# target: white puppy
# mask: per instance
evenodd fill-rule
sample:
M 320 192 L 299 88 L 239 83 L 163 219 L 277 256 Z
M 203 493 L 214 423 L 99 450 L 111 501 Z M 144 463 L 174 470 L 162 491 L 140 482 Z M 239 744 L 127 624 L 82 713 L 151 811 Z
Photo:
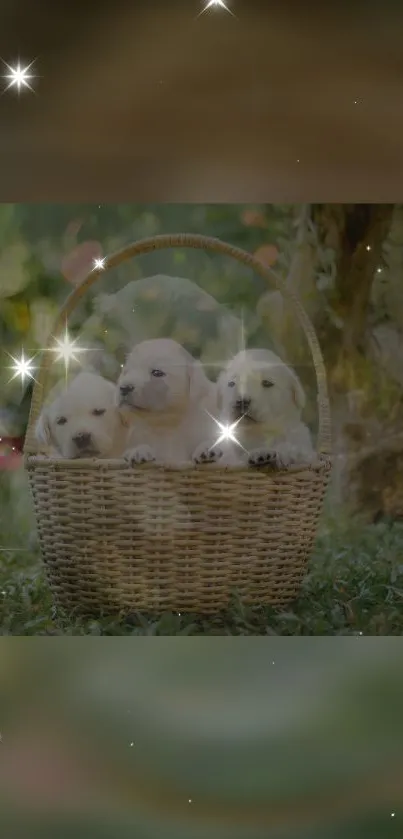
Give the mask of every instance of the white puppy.
M 115 385 L 96 374 L 88 372 L 81 372 L 69 383 L 63 387 L 59 384 L 51 393 L 49 402 L 43 409 L 36 426 L 36 436 L 38 441 L 50 448 L 52 453 L 71 459 L 86 457 L 109 458 L 122 456 L 126 448 L 128 430 L 124 419 L 117 410 L 115 400 Z
M 241 352 L 231 360 L 219 377 L 217 384 L 217 405 L 219 422 L 231 429 L 240 446 L 228 438 L 217 443 L 211 440 L 198 448 L 193 456 L 196 463 L 220 462 L 223 466 L 247 463 L 252 466 L 268 466 L 279 469 L 298 463 L 311 463 L 315 456 L 309 430 L 301 420 L 301 413 L 305 403 L 304 391 L 295 373 L 270 350 L 254 349 Z M 217 430 L 216 439 L 223 435 Z
M 207 379 L 201 363 L 195 360 L 181 345 L 170 339 L 156 339 L 145 341 L 135 346 L 127 359 L 117 385 L 117 400 L 119 409 L 131 424 L 131 439 L 126 458 L 131 464 L 155 460 L 161 463 L 177 464 L 191 461 L 195 447 L 209 435 L 211 420 L 207 412 L 215 402 L 215 385 Z

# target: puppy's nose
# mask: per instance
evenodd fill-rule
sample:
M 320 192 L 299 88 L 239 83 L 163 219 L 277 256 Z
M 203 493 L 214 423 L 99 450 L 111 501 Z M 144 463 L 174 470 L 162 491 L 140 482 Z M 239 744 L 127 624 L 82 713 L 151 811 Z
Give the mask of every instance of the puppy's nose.
M 251 399 L 247 398 L 242 398 L 236 401 L 235 405 L 236 409 L 245 413 L 246 413 L 249 408 L 251 404 Z
M 130 393 L 134 390 L 134 386 L 132 385 L 123 385 L 121 386 L 120 387 L 120 392 L 123 397 L 127 396 Z
M 73 441 L 78 449 L 84 449 L 90 446 L 91 442 L 91 434 L 86 432 L 81 432 L 73 437 Z

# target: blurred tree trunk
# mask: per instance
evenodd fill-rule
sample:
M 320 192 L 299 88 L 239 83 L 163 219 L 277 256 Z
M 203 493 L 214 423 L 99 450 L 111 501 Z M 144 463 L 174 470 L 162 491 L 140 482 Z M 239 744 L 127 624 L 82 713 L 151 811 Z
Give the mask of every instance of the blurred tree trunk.
M 368 332 L 368 316 L 372 285 L 376 270 L 381 261 L 383 246 L 391 225 L 394 209 L 393 204 L 362 204 L 344 205 L 322 204 L 312 206 L 312 219 L 317 226 L 319 239 L 325 247 L 332 248 L 335 254 L 336 274 L 335 296 L 337 300 L 338 313 L 344 323 L 340 349 L 342 354 L 353 354 L 366 351 Z
M 401 404 L 392 383 L 372 352 L 371 297 L 374 278 L 381 263 L 384 244 L 390 230 L 395 209 L 394 205 L 340 205 L 312 205 L 312 219 L 316 227 L 320 244 L 333 250 L 335 261 L 335 282 L 332 294 L 332 306 L 339 320 L 339 327 L 332 326 L 328 319 L 323 317 L 323 308 L 317 322 L 329 377 L 329 384 L 332 401 L 336 453 L 340 453 L 343 463 L 337 464 L 343 475 L 341 482 L 344 497 L 375 518 L 383 514 L 403 516 L 401 457 L 403 444 L 399 431 L 401 424 Z
M 330 361 L 334 364 L 345 356 L 365 353 L 368 334 L 368 316 L 372 285 L 376 270 L 381 260 L 383 245 L 391 225 L 395 205 L 363 204 L 346 205 L 334 204 L 315 204 L 298 207 L 296 221 L 296 246 L 287 281 L 290 288 L 295 288 L 302 300 L 309 315 L 325 338 L 326 350 L 332 349 Z M 334 251 L 335 287 L 332 294 L 332 305 L 339 320 L 343 322 L 343 330 L 328 323 L 316 284 L 316 275 L 320 264 L 318 249 Z M 316 242 L 309 232 L 313 225 L 316 231 Z M 333 334 L 334 341 L 329 341 L 329 328 Z
M 403 427 L 403 406 L 388 370 L 383 367 L 373 350 L 374 340 L 372 325 L 374 317 L 372 291 L 377 269 L 382 263 L 384 245 L 391 229 L 397 206 L 389 204 L 315 204 L 299 206 L 296 210 L 296 241 L 287 278 L 287 285 L 296 291 L 315 326 L 325 360 L 331 402 L 334 449 L 334 490 L 336 500 L 347 500 L 374 517 L 386 512 L 393 515 L 403 515 L 403 476 L 399 454 L 403 454 L 403 439 L 399 432 Z M 272 328 L 291 363 L 306 369 L 311 363 L 306 342 L 302 338 L 289 307 L 284 308 L 283 316 L 273 307 L 271 320 Z M 310 384 L 308 370 L 303 381 Z

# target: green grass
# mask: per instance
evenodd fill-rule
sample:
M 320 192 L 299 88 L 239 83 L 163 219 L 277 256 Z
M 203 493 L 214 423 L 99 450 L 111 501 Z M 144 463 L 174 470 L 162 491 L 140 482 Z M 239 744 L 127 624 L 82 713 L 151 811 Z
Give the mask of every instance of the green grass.
M 244 608 L 236 601 L 225 613 L 212 617 L 168 613 L 157 617 L 135 612 L 128 617 L 117 616 L 88 621 L 69 620 L 67 616 L 55 613 L 34 537 L 25 486 L 17 473 L 12 479 L 14 485 L 0 488 L 0 634 L 27 635 L 65 634 L 72 635 L 268 635 L 276 634 L 295 635 L 341 635 L 362 633 L 366 635 L 403 635 L 403 523 L 381 522 L 373 526 L 342 517 L 327 519 L 322 524 L 316 546 L 298 599 L 284 612 L 268 607 Z

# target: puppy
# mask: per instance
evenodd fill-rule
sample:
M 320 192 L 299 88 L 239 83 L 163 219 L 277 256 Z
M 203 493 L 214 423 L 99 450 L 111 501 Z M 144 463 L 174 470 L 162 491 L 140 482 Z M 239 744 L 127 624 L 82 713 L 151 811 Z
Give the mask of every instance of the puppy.
M 50 447 L 52 455 L 60 456 L 71 459 L 87 457 L 107 458 L 120 457 L 126 449 L 128 429 L 125 420 L 117 410 L 115 402 L 115 385 L 96 374 L 88 372 L 81 372 L 55 396 L 60 389 L 60 384 L 53 392 L 53 397 L 44 408 L 36 425 L 36 438 L 40 443 Z
M 181 345 L 170 339 L 156 339 L 145 341 L 135 346 L 127 359 L 117 384 L 117 403 L 120 411 L 131 423 L 131 439 L 126 458 L 131 464 L 155 460 L 161 463 L 175 464 L 190 461 L 195 448 L 209 433 L 211 420 L 207 412 L 215 404 L 215 385 L 206 378 L 201 363 L 195 360 Z
M 309 464 L 316 459 L 309 430 L 301 420 L 301 413 L 305 403 L 305 394 L 295 373 L 270 350 L 254 349 L 241 352 L 231 360 L 219 377 L 217 384 L 217 405 L 222 426 L 231 427 L 238 444 L 230 439 L 198 447 L 194 454 L 195 463 L 208 463 L 220 461 L 223 465 L 239 465 L 247 463 L 251 466 L 270 466 L 278 470 L 299 463 Z M 221 436 L 218 430 L 216 439 Z

